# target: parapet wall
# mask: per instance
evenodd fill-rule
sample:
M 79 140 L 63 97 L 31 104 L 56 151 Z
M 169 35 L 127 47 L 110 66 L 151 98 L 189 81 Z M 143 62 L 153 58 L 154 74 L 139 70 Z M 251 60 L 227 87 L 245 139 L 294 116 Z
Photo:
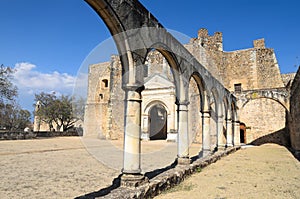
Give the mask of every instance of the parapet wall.
M 190 40 L 190 43 L 185 46 L 205 68 L 211 72 L 229 91 L 234 91 L 234 84 L 241 84 L 242 89 L 245 90 L 262 89 L 271 88 L 284 87 L 276 57 L 273 49 L 266 47 L 264 39 L 254 40 L 252 48 L 226 52 L 223 49 L 223 36 L 221 32 L 216 32 L 211 37 L 208 33 L 207 29 L 200 29 L 198 32 L 198 37 Z

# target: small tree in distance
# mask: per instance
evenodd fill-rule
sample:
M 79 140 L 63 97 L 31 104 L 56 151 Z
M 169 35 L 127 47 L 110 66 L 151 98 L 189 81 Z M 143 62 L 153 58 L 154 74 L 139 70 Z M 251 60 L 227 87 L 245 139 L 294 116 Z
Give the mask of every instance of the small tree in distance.
M 2 64 L 0 67 L 0 127 L 3 129 L 11 131 L 14 130 L 23 130 L 27 127 L 31 126 L 30 118 L 31 116 L 30 112 L 27 110 L 22 109 L 16 102 L 15 98 L 17 97 L 17 87 L 13 85 L 12 81 L 12 75 L 14 71 L 10 67 L 6 67 Z
M 73 104 L 74 98 L 71 97 L 67 95 L 56 96 L 55 92 L 50 94 L 48 93 L 42 92 L 39 94 L 35 94 L 35 102 L 39 104 L 39 108 L 36 110 L 35 115 L 39 117 L 42 121 L 48 124 L 50 130 L 51 129 L 54 123 L 56 127 L 57 132 L 61 130 L 65 131 L 73 127 L 76 122 L 80 119 L 80 114 L 78 114 L 78 109 L 76 105 L 77 104 L 76 102 L 73 110 Z
M 17 88 L 13 85 L 11 81 L 12 77 L 13 71 L 10 67 L 6 67 L 2 64 L 0 67 L 0 103 L 4 104 L 3 103 L 7 100 L 10 101 L 14 99 L 17 95 Z

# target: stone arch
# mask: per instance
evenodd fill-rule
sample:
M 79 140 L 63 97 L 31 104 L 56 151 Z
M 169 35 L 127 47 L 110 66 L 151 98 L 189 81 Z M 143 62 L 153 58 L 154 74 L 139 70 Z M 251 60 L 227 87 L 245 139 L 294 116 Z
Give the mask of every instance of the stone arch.
M 288 112 L 289 110 L 289 100 L 288 96 L 289 96 L 286 90 L 280 92 L 269 90 L 263 90 L 259 91 L 256 91 L 248 92 L 240 98 L 241 104 L 241 109 L 248 103 L 252 100 L 264 98 L 276 101 L 278 103 L 284 107 Z
M 168 46 L 160 42 L 157 42 L 153 44 L 148 48 L 147 47 L 147 52 L 145 56 L 145 61 L 144 59 L 143 64 L 145 64 L 146 59 L 149 53 L 154 50 L 158 51 L 166 60 L 171 70 L 173 77 L 175 88 L 175 92 L 177 97 L 178 96 L 180 92 L 179 90 L 180 88 L 180 79 L 179 74 L 181 73 L 180 64 L 179 64 L 176 56 Z
M 143 70 L 143 65 L 148 52 L 150 48 L 154 48 L 162 53 L 176 73 L 174 77 L 176 93 L 176 100 L 178 119 L 178 164 L 189 164 L 188 119 L 188 99 L 187 95 L 188 85 L 187 81 L 193 72 L 197 71 L 203 79 L 207 88 L 215 87 L 221 93 L 229 92 L 224 87 L 203 65 L 199 63 L 187 49 L 169 33 L 163 27 L 159 22 L 139 1 L 123 0 L 116 1 L 112 0 L 85 0 L 97 13 L 101 17 L 113 36 L 117 47 L 122 65 L 122 87 L 125 92 L 124 141 L 123 166 L 121 183 L 127 180 L 128 184 L 136 185 L 144 179 L 141 175 L 141 143 L 140 139 L 141 101 L 142 103 L 141 93 L 144 88 Z M 203 106 L 202 110 L 203 126 L 203 154 L 210 153 L 210 141 L 209 132 L 210 120 L 209 97 L 211 90 L 205 89 L 203 96 Z
M 202 144 L 202 118 L 201 114 L 203 107 L 203 86 L 200 77 L 195 74 L 190 77 L 188 87 L 188 99 L 189 103 L 188 108 L 188 113 L 189 121 L 188 119 L 189 132 L 189 136 L 190 144 L 193 142 Z
M 226 125 L 228 110 L 228 101 L 227 97 L 223 97 L 223 99 L 221 103 L 219 116 L 218 121 L 218 148 L 220 149 L 224 149 L 226 145 L 227 141 L 227 134 Z
M 148 102 L 146 102 L 146 105 L 142 112 L 142 122 L 141 126 L 142 130 L 142 139 L 145 140 L 151 140 L 150 128 L 151 122 L 151 113 L 150 115 L 151 110 L 154 106 L 158 105 L 164 108 L 166 112 L 165 118 L 166 120 L 166 135 L 168 140 L 172 141 L 176 140 L 176 136 L 175 138 L 168 134 L 170 134 L 170 133 L 175 135 L 177 129 L 176 126 L 177 123 L 176 118 L 176 114 L 172 107 L 169 106 L 171 105 L 166 103 L 161 99 L 157 100 L 155 99 Z
M 285 129 L 289 112 L 284 105 L 273 98 L 268 97 L 259 97 L 253 98 L 242 105 L 240 112 L 240 122 L 244 124 L 246 131 L 245 139 L 249 143 L 260 138 L 268 135 L 273 133 L 281 131 Z
M 206 98 L 204 96 L 204 91 L 207 90 L 205 82 L 204 82 L 202 77 L 201 76 L 198 72 L 193 72 L 189 79 L 189 83 L 191 80 L 192 79 L 194 79 L 197 85 L 200 96 L 200 111 L 203 111 L 204 107 L 204 100 L 206 100 Z M 190 86 L 190 84 L 187 85 Z
M 149 102 L 148 102 L 143 111 L 145 113 L 149 112 L 149 111 L 152 107 L 153 106 L 156 104 L 160 104 L 164 107 L 168 114 L 170 114 L 170 107 L 167 106 L 166 103 L 160 100 L 153 100 Z
M 216 88 L 213 87 L 211 90 L 210 105 L 210 127 L 210 133 L 211 145 L 211 149 L 212 151 L 217 149 L 218 141 L 218 131 L 220 127 L 218 122 L 221 110 L 221 106 L 219 93 Z

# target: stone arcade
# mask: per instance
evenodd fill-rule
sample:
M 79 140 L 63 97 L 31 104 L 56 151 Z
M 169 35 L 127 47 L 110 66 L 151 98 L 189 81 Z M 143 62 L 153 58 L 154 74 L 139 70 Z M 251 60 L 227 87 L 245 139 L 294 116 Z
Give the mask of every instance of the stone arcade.
M 88 98 L 85 116 L 85 136 L 109 139 L 124 139 L 124 159 L 122 173 L 122 185 L 134 186 L 143 181 L 144 177 L 141 173 L 141 139 L 147 140 L 162 139 L 177 141 L 178 149 L 178 164 L 190 164 L 189 146 L 192 141 L 202 143 L 202 148 L 199 152 L 199 156 L 205 156 L 217 150 L 240 145 L 240 142 L 248 142 L 277 131 L 284 130 L 287 122 L 289 108 L 289 88 L 293 76 L 285 76 L 286 84 L 282 79 L 273 49 L 266 48 L 263 40 L 254 40 L 254 48 L 231 52 L 223 52 L 223 34 L 219 32 L 210 37 L 206 29 L 199 30 L 198 37 L 193 39 L 187 44 L 183 46 L 169 33 L 164 28 L 152 14 L 137 1 L 129 0 L 86 0 L 104 21 L 114 38 L 120 56 L 113 56 L 109 62 L 92 65 L 89 72 L 89 83 Z M 245 134 L 240 139 L 240 120 L 243 124 Z M 270 109 L 275 110 L 269 114 L 262 109 Z M 256 122 L 255 117 L 261 120 Z

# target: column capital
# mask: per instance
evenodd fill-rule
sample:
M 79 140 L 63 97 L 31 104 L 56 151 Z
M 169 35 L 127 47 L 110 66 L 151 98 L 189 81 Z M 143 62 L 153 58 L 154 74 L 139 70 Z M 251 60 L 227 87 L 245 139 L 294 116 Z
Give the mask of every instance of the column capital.
M 226 118 L 226 120 L 225 118 L 226 122 L 232 122 L 234 121 L 230 118 Z
M 208 110 L 204 111 L 201 111 L 202 115 L 202 119 L 203 117 L 206 118 L 210 118 L 211 115 L 209 114 L 212 113 Z
M 125 84 L 127 85 L 122 85 L 122 89 L 126 92 L 130 91 L 134 91 L 140 93 L 145 89 L 145 86 L 144 85 L 136 84 Z
M 222 116 L 216 116 L 218 122 L 223 122 L 224 120 L 223 114 Z
M 179 105 L 183 105 L 187 106 L 191 103 L 187 100 L 183 100 L 183 101 L 176 100 L 175 104 L 179 106 Z

